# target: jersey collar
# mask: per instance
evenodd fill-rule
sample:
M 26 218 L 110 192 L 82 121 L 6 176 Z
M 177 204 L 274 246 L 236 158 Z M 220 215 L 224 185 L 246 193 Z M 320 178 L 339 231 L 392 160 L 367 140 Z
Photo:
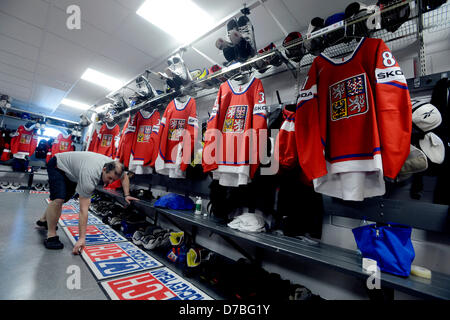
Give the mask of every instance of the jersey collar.
M 156 109 L 153 109 L 150 113 L 150 111 L 141 110 L 139 111 L 141 115 L 144 119 L 148 119 L 151 118 L 154 113 L 155 113 Z
M 178 102 L 175 98 L 174 101 L 173 99 L 176 110 L 180 111 L 185 109 L 185 108 L 189 103 L 191 101 L 191 97 L 189 97 L 189 99 L 184 103 L 182 103 Z
M 248 83 L 243 86 L 238 87 L 240 88 L 235 88 L 230 80 L 227 81 L 228 84 L 233 94 L 238 95 L 244 94 L 249 88 L 251 86 L 255 79 L 255 76 L 252 76 Z
M 332 58 L 323 53 L 320 54 L 321 57 L 325 59 L 329 62 L 335 65 L 341 65 L 351 61 L 358 51 L 362 45 L 365 39 L 366 38 L 361 38 L 361 39 L 356 47 L 351 54 L 348 55 L 343 58 Z

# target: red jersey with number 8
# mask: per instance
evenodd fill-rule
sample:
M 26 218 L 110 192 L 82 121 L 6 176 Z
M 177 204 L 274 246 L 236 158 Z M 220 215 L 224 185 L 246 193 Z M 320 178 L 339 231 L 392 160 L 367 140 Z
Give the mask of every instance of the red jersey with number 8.
M 344 58 L 333 59 L 322 54 L 315 59 L 309 71 L 305 84 L 299 94 L 296 113 L 295 128 L 298 155 L 300 164 L 308 179 L 313 181 L 316 192 L 343 199 L 360 201 L 367 197 L 378 196 L 385 194 L 384 176 L 395 180 L 409 153 L 412 122 L 412 108 L 406 80 L 396 60 L 383 40 L 363 38 L 351 55 Z

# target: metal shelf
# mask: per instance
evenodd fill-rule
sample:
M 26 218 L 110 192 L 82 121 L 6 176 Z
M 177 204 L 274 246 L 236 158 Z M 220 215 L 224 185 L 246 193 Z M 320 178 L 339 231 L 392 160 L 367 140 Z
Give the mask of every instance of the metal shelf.
M 178 91 L 174 91 L 157 96 L 150 100 L 129 108 L 116 115 L 116 117 L 120 117 L 131 112 L 133 112 L 145 107 L 157 106 L 175 97 L 180 94 L 188 94 L 195 97 L 198 93 L 201 97 L 216 93 L 220 84 L 219 78 L 229 78 L 237 73 L 252 71 L 260 78 L 266 78 L 289 70 L 285 65 L 278 67 L 272 67 L 270 71 L 262 74 L 258 73 L 254 66 L 259 60 L 268 58 L 276 54 L 282 54 L 291 47 L 302 44 L 303 40 L 290 42 L 287 47 L 280 47 L 257 56 L 243 63 L 236 63 L 217 72 L 208 75 L 205 79 L 199 80 L 195 80 L 186 87 L 182 88 Z M 393 51 L 406 47 L 415 43 L 419 40 L 418 23 L 419 16 L 417 5 L 411 9 L 410 19 L 394 32 L 388 32 L 385 30 L 380 30 L 373 33 L 371 37 L 381 39 L 390 46 Z M 450 4 L 447 3 L 436 9 L 422 14 L 424 32 L 429 33 L 436 32 L 450 27 Z M 343 43 L 325 48 L 324 53 L 331 57 L 340 57 L 351 53 L 355 47 L 357 41 L 353 41 L 348 44 Z M 307 53 L 300 62 L 300 66 L 291 61 L 293 68 L 303 71 L 316 59 L 314 55 Z M 405 3 L 416 2 L 413 0 L 408 0 L 386 8 L 382 11 L 392 10 Z M 357 23 L 367 18 L 367 16 L 359 19 L 345 22 L 346 25 Z M 337 29 L 331 29 L 320 35 L 324 35 Z M 313 38 L 318 35 L 313 34 Z
M 158 212 L 169 218 L 175 218 L 184 222 L 222 236 L 240 240 L 260 248 L 266 249 L 293 257 L 297 259 L 319 264 L 358 278 L 367 279 L 368 275 L 362 269 L 361 257 L 354 251 L 323 243 L 313 244 L 307 244 L 299 239 L 267 233 L 246 233 L 229 228 L 223 221 L 214 217 L 195 216 L 192 211 L 174 210 L 154 207 L 151 202 L 144 200 L 140 200 L 138 207 L 145 212 L 153 216 Z M 381 285 L 417 296 L 425 298 L 442 299 L 446 300 L 450 299 L 450 276 L 432 271 L 432 279 L 428 280 L 411 275 L 406 278 L 393 275 L 386 273 L 381 273 Z M 124 202 L 124 196 L 117 192 L 112 192 L 97 186 L 96 190 L 122 203 Z

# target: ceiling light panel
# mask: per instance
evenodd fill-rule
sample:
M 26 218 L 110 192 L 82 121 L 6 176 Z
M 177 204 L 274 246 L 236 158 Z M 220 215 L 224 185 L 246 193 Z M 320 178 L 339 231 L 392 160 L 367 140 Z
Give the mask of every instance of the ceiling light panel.
M 115 78 L 98 71 L 90 68 L 88 68 L 84 73 L 81 78 L 82 79 L 103 87 L 109 90 L 113 91 L 119 89 L 123 84 L 123 82 L 118 79 Z
M 67 99 L 63 99 L 60 104 L 75 108 L 77 109 L 86 110 L 90 109 L 91 106 L 77 101 Z
M 203 10 L 190 0 L 146 0 L 136 12 L 140 16 L 159 28 L 163 31 L 169 34 L 182 43 L 188 43 L 194 40 L 210 30 L 213 26 L 213 19 Z

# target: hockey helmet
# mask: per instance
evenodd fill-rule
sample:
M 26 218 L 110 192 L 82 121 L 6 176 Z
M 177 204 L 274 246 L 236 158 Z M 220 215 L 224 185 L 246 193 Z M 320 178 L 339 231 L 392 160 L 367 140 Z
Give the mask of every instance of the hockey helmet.
M 356 37 L 369 37 L 373 28 L 372 24 L 369 28 L 368 21 L 368 16 L 375 12 L 375 6 L 367 6 L 359 2 L 353 2 L 347 6 L 345 11 L 346 25 L 346 35 Z
M 325 40 L 324 36 L 315 36 L 311 34 L 325 27 L 323 18 L 316 17 L 311 20 L 307 32 L 307 36 L 304 42 L 304 46 L 308 52 L 316 56 L 320 54 L 325 48 Z
M 301 33 L 299 32 L 294 31 L 294 32 L 289 33 L 283 41 L 283 47 L 286 48 L 286 56 L 290 59 L 297 63 L 299 63 L 304 55 L 305 54 L 305 50 L 303 46 Z M 292 45 L 298 43 L 297 45 L 292 46 Z
M 396 4 L 400 2 L 404 2 L 404 0 L 399 1 L 397 0 L 379 0 L 377 4 L 380 8 L 381 12 L 381 24 L 383 28 L 390 32 L 394 32 L 399 29 L 400 26 L 409 19 L 410 13 L 411 12 L 409 3 L 405 3 L 405 4 L 395 8 L 396 9 L 389 9 L 389 6 Z

